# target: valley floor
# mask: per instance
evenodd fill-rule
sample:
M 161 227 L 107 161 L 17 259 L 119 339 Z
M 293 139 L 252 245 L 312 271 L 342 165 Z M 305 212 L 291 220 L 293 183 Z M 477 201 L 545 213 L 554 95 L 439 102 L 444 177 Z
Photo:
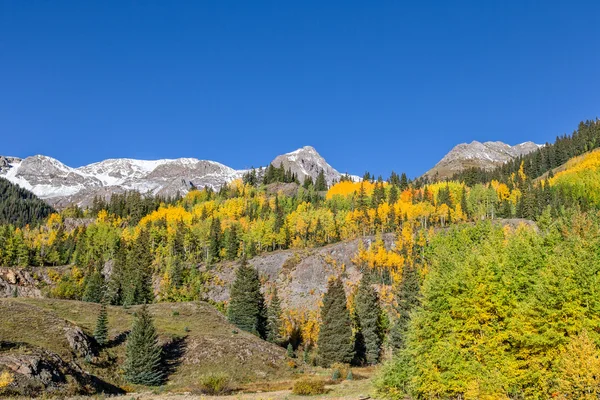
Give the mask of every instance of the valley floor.
M 371 399 L 372 387 L 371 379 L 361 379 L 363 380 L 344 381 L 339 384 L 327 386 L 328 393 L 322 395 L 306 396 L 293 395 L 291 390 L 282 390 L 270 392 L 248 393 L 238 393 L 225 396 L 209 396 L 200 394 L 182 393 L 168 393 L 164 394 L 144 393 L 129 393 L 125 395 L 116 397 L 110 397 L 110 399 L 121 400 L 208 400 L 276 400 L 309 399 L 348 400 Z M 90 399 L 89 397 L 75 397 L 68 400 L 79 400 Z

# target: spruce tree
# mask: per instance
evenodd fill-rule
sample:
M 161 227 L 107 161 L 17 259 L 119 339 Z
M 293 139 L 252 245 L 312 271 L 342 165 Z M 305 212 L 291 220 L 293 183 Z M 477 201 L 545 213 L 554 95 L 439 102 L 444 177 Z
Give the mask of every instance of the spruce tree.
M 315 182 L 315 190 L 320 191 L 326 191 L 327 189 L 327 183 L 325 177 L 324 172 L 321 168 L 321 170 L 318 175 Z
M 350 363 L 354 356 L 354 347 L 350 316 L 347 307 L 345 294 L 343 284 L 339 278 L 329 281 L 328 288 L 323 300 L 323 305 L 321 309 L 321 319 L 322 321 L 317 342 L 319 359 L 321 366 L 328 367 L 335 362 Z
M 359 285 L 355 300 L 356 306 L 356 312 L 359 328 L 363 338 L 365 347 L 365 362 L 370 365 L 376 364 L 379 360 L 383 337 L 383 332 L 381 324 L 381 315 L 382 313 L 377 293 L 369 281 L 368 277 L 363 276 Z
M 124 295 L 124 304 L 129 305 L 151 303 L 154 299 L 152 284 L 152 254 L 150 250 L 150 236 L 148 227 L 143 227 L 134 243 L 132 248 L 127 257 L 126 289 Z
M 277 291 L 276 287 L 274 287 L 272 292 L 271 301 L 267 310 L 267 340 L 272 343 L 280 343 L 282 339 L 281 336 L 281 318 L 282 312 L 280 300 Z
M 94 332 L 94 337 L 96 341 L 100 346 L 104 346 L 108 340 L 108 319 L 106 306 L 105 302 L 102 302 L 100 312 L 97 318 L 96 328 Z
M 93 302 L 97 303 L 101 302 L 104 296 L 104 290 L 105 282 L 101 272 L 95 271 L 85 279 L 85 287 L 83 297 L 83 301 L 89 302 Z
M 243 258 L 236 272 L 236 277 L 230 288 L 230 300 L 227 312 L 228 320 L 233 324 L 243 330 L 254 333 L 264 339 L 266 336 L 266 309 L 263 295 L 260 290 L 261 286 L 258 271 L 247 263 L 246 259 Z
M 162 350 L 158 343 L 157 333 L 151 316 L 145 303 L 136 314 L 130 334 L 128 335 L 126 347 L 126 359 L 123 367 L 126 380 L 134 384 L 151 385 L 159 385 L 162 381 L 163 377 L 163 373 L 161 365 L 161 356 Z
M 209 239 L 208 256 L 208 263 L 211 264 L 218 261 L 221 244 L 221 224 L 219 218 L 215 217 L 212 220 L 210 227 Z
M 393 348 L 397 350 L 404 348 L 405 342 L 405 338 L 408 327 L 410 321 L 411 313 L 420 303 L 420 281 L 417 268 L 413 265 L 408 264 L 404 266 L 402 273 L 402 280 L 396 293 L 396 297 L 398 318 L 392 328 L 390 337 Z

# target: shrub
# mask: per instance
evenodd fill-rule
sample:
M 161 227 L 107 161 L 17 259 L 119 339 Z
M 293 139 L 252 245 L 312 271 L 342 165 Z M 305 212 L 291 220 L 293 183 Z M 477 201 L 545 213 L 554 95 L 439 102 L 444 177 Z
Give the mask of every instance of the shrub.
M 302 378 L 294 382 L 292 393 L 298 395 L 312 395 L 323 394 L 326 392 L 325 387 L 325 383 L 323 380 L 312 378 Z
M 331 378 L 333 381 L 337 381 L 341 379 L 341 375 L 340 370 L 336 368 L 337 369 L 333 369 L 333 370 Z
M 178 316 L 180 315 L 179 311 L 172 311 L 172 316 Z
M 230 379 L 228 375 L 223 373 L 212 373 L 205 375 L 201 376 L 199 381 L 200 389 L 204 394 L 213 395 L 225 393 L 229 389 Z
M 2 389 L 9 386 L 13 381 L 14 379 L 10 372 L 8 371 L 3 371 L 1 375 L 0 373 L 0 389 Z
M 346 380 L 353 380 L 354 378 L 353 379 L 353 374 L 351 369 L 350 368 L 346 377 Z
M 333 371 L 338 370 L 339 376 L 337 379 L 331 378 L 335 380 L 340 379 L 347 377 L 349 370 L 350 372 L 350 367 L 348 364 L 340 363 L 333 363 L 331 367 Z

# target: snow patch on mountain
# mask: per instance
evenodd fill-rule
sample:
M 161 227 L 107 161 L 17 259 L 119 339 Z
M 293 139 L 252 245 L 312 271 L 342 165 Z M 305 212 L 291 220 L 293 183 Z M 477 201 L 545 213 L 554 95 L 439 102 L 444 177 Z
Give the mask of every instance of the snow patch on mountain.
M 454 174 L 470 167 L 476 167 L 489 170 L 521 156 L 525 155 L 537 150 L 542 146 L 529 141 L 512 146 L 500 141 L 490 141 L 482 143 L 478 141 L 473 141 L 470 143 L 464 143 L 457 145 L 448 153 L 430 170 L 425 175 L 431 177 L 437 176 L 442 179 L 450 177 Z
M 0 176 L 32 192 L 41 198 L 56 206 L 63 206 L 74 203 L 84 206 L 89 205 L 95 196 L 109 197 L 111 194 L 134 190 L 155 195 L 168 196 L 183 195 L 194 187 L 201 188 L 210 187 L 216 190 L 233 180 L 242 178 L 248 170 L 236 170 L 217 162 L 192 158 L 149 160 L 139 160 L 126 158 L 110 159 L 75 168 L 70 167 L 51 157 L 39 155 L 22 159 L 14 157 L 0 157 Z M 297 174 L 302 182 L 308 175 L 315 179 L 322 169 L 329 184 L 342 176 L 322 158 L 314 148 L 307 146 L 278 157 L 272 162 L 276 166 L 283 164 Z

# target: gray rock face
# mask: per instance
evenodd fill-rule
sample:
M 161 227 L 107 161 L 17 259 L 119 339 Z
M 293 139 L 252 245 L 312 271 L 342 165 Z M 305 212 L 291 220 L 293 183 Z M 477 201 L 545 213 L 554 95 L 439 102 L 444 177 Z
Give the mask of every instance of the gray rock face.
M 210 187 L 216 190 L 235 179 L 240 179 L 247 170 L 235 170 L 217 162 L 188 158 L 156 160 L 110 159 L 77 168 L 72 168 L 51 157 L 39 155 L 21 159 L 10 157 L 0 157 L 0 176 L 32 192 L 52 205 L 61 208 L 73 203 L 84 207 L 89 206 L 95 196 L 109 198 L 112 194 L 135 190 L 144 194 L 167 196 L 185 195 L 192 187 L 201 188 Z M 305 147 L 278 157 L 272 163 L 277 166 L 283 165 L 297 174 L 301 181 L 310 175 L 314 180 L 322 169 L 329 184 L 341 175 L 333 168 L 311 147 Z
M 78 357 L 86 359 L 91 359 L 95 356 L 95 352 L 91 341 L 87 335 L 77 326 L 73 326 L 65 328 L 65 336 L 70 347 L 74 354 Z
M 314 180 L 323 169 L 326 180 L 329 185 L 335 180 L 339 180 L 341 174 L 325 161 L 325 159 L 311 146 L 304 147 L 289 153 L 278 156 L 270 163 L 277 167 L 283 166 L 285 170 L 289 169 L 298 176 L 301 183 L 309 176 Z
M 437 174 L 440 179 L 449 178 L 454 174 L 467 168 L 476 167 L 489 170 L 521 156 L 528 154 L 542 147 L 532 142 L 527 142 L 512 146 L 499 141 L 482 143 L 477 141 L 469 143 L 463 143 L 456 146 L 447 154 L 430 170 L 424 176 L 434 177 Z
M 367 249 L 375 237 L 366 238 L 337 243 L 320 248 L 296 250 L 286 250 L 269 253 L 252 258 L 247 262 L 257 269 L 267 282 L 266 286 L 276 285 L 284 308 L 314 310 L 318 309 L 322 296 L 326 291 L 329 278 L 333 276 L 341 276 L 344 282 L 350 284 L 357 284 L 362 276 L 360 269 L 351 262 L 352 258 L 357 254 L 360 241 Z M 213 271 L 218 277 L 221 284 L 209 286 L 208 297 L 214 301 L 229 301 L 229 286 L 235 277 L 236 263 L 225 263 Z M 383 239 L 388 248 L 392 246 L 394 239 L 393 234 L 384 234 Z
M 0 267 L 0 298 L 17 297 L 28 297 L 39 298 L 43 297 L 42 293 L 39 287 L 43 281 L 36 279 L 26 270 L 18 268 L 6 268 Z M 52 283 L 49 279 L 45 283 Z

